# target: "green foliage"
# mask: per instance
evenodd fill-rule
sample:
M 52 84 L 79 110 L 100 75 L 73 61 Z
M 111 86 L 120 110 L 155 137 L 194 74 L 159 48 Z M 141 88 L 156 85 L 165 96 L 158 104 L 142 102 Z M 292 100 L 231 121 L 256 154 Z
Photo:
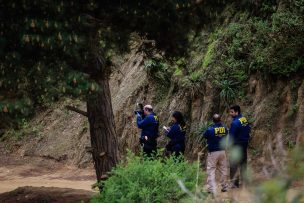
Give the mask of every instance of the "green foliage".
M 196 178 L 196 173 L 199 172 L 199 183 L 201 183 L 204 176 L 201 171 L 197 169 L 197 165 L 194 163 L 189 163 L 180 157 L 177 161 L 174 157 L 166 158 L 161 158 L 161 157 L 150 159 L 139 157 L 129 152 L 126 163 L 122 163 L 113 170 L 112 175 L 108 180 L 103 183 L 104 188 L 103 192 L 92 199 L 92 202 L 152 202 L 177 201 L 186 196 L 185 193 L 179 187 L 177 181 L 181 180 L 185 186 L 187 188 L 191 191 L 195 190 Z
M 216 59 L 224 69 L 227 68 L 235 74 L 235 73 L 239 72 L 238 80 L 242 82 L 247 72 L 260 71 L 267 74 L 278 76 L 290 76 L 296 73 L 304 70 L 304 60 L 302 52 L 300 51 L 304 46 L 303 33 L 304 35 L 304 20 L 303 13 L 300 12 L 301 8 L 299 0 L 295 4 L 291 3 L 289 7 L 276 11 L 268 18 L 249 17 L 246 13 L 239 14 L 237 22 L 231 23 L 221 32 L 218 33 L 218 46 L 216 49 L 218 52 Z
M 236 85 L 238 85 L 232 81 L 228 80 L 221 80 L 223 81 L 219 81 L 218 83 L 220 90 L 220 96 L 221 100 L 223 100 L 225 104 L 229 105 L 233 103 L 237 97 Z
M 304 35 L 304 19 L 302 11 L 303 7 L 302 0 L 297 0 L 293 3 L 289 3 L 280 9 L 275 9 L 278 5 L 274 2 L 264 2 L 261 6 L 259 17 L 250 15 L 246 9 L 234 14 L 233 20 L 221 27 L 217 28 L 209 35 L 208 44 L 202 62 L 202 66 L 203 74 L 206 80 L 211 80 L 219 92 L 219 96 L 222 102 L 229 105 L 239 98 L 243 97 L 244 90 L 250 74 L 257 72 L 263 73 L 265 77 L 289 77 L 298 74 L 304 74 L 304 56 L 302 50 L 304 46 L 304 41 L 302 36 Z M 294 107 L 290 110 L 290 114 L 294 114 L 296 107 Z
M 287 194 L 286 185 L 286 181 L 278 179 L 273 179 L 262 184 L 259 188 L 260 192 L 266 193 L 268 194 L 263 197 L 262 198 L 262 202 L 269 203 L 274 202 L 281 203 L 285 203 L 286 201 L 286 192 Z
M 278 175 L 278 176 L 263 183 L 257 188 L 256 193 L 257 202 L 268 203 L 274 202 L 283 203 L 287 202 L 287 194 L 288 190 L 292 188 L 292 183 L 295 181 L 299 181 L 304 179 L 304 160 L 303 147 L 297 146 L 290 153 L 290 158 L 287 166 L 285 170 L 281 170 L 283 174 Z M 303 198 L 303 191 L 299 191 L 297 195 L 296 194 L 290 202 L 297 203 L 302 202 Z
M 173 64 L 171 66 L 172 69 L 174 69 L 173 76 L 179 80 L 180 79 L 184 77 L 187 70 L 187 62 L 186 58 L 182 57 L 181 58 L 175 59 L 173 60 Z
M 189 78 L 190 81 L 194 83 L 196 83 L 200 81 L 202 81 L 204 73 L 202 70 L 197 70 L 199 71 L 194 71 L 190 73 Z
M 13 0 L 1 3 L 1 11 L 0 54 L 0 95 L 1 125 L 6 125 L 13 122 L 18 123 L 24 117 L 33 115 L 37 106 L 47 105 L 66 95 L 82 98 L 92 94 L 100 88 L 94 81 L 100 71 L 97 67 L 97 61 L 101 61 L 110 66 L 111 56 L 128 50 L 128 43 L 134 31 L 138 34 L 140 43 L 144 39 L 156 41 L 153 47 L 163 51 L 164 59 L 152 58 L 145 63 L 149 74 L 160 83 L 167 85 L 171 84 L 172 76 L 182 88 L 193 93 L 201 91 L 201 84 L 205 81 L 212 81 L 223 102 L 228 104 L 241 97 L 249 75 L 256 72 L 260 72 L 266 76 L 287 77 L 303 73 L 304 61 L 303 55 L 304 39 L 304 29 L 303 0 L 290 1 L 279 5 L 275 0 L 257 2 L 248 0 L 236 3 L 235 1 L 204 1 L 199 4 L 193 2 L 174 0 L 164 3 L 158 0 L 144 2 L 138 1 L 110 1 L 66 2 L 61 0 L 51 1 L 20 1 Z M 229 16 L 222 16 L 218 13 L 229 7 Z M 292 108 L 291 114 L 295 112 L 297 108 Z M 143 49 L 148 47 L 144 42 Z M 174 62 L 168 64 L 169 59 Z
M 43 1 L 9 1 L 1 4 L 1 17 L 3 20 L 1 24 L 0 43 L 1 51 L 0 76 L 1 94 L 5 97 L 0 99 L 0 106 L 5 106 L 1 109 L 5 114 L 3 119 L 20 120 L 26 117 L 34 114 L 34 107 L 48 105 L 63 96 L 67 94 L 66 89 L 70 88 L 73 94 L 81 92 L 77 89 L 73 89 L 75 83 L 69 82 L 69 76 L 74 73 L 86 72 L 82 70 L 91 61 L 89 50 L 89 32 L 84 32 L 84 30 L 88 31 L 87 21 L 81 13 L 90 13 L 93 2 L 81 4 L 71 2 L 57 1 L 53 2 Z M 86 78 L 86 83 L 93 83 L 90 79 Z M 82 89 L 82 93 L 86 93 L 86 89 Z
M 205 74 L 203 70 L 193 68 L 193 61 L 191 61 L 191 57 L 190 55 L 189 59 L 183 57 L 178 59 L 175 59 L 173 64 L 173 68 L 175 69 L 174 75 L 179 83 L 180 87 L 184 88 L 186 91 L 189 90 L 193 93 L 199 91 L 199 88 L 204 79 Z
M 213 62 L 214 58 L 214 50 L 216 46 L 217 41 L 215 40 L 213 41 L 211 41 L 208 46 L 207 51 L 204 57 L 203 62 L 203 68 L 206 68 L 207 67 Z
M 149 76 L 150 76 L 158 82 L 159 82 L 166 85 L 170 85 L 171 78 L 172 74 L 172 71 L 167 63 L 160 59 L 156 58 L 152 58 L 146 61 L 145 62 L 145 67 L 147 70 Z
M 185 76 L 181 79 L 180 78 L 180 83 L 181 87 L 185 89 L 186 90 L 190 90 L 191 93 L 194 94 L 201 91 L 201 84 L 204 80 L 204 72 L 201 70 L 193 70 L 195 71 L 191 71 L 191 73 L 189 75 Z
M 135 32 L 139 35 L 139 42 L 142 38 L 155 41 L 154 46 L 163 51 L 168 55 L 173 56 L 184 51 L 188 41 L 188 34 L 197 24 L 196 5 L 192 2 L 175 0 L 164 3 L 158 0 L 144 2 L 140 1 L 97 1 L 93 0 L 84 2 L 55 0 L 56 1 L 35 1 L 25 0 L 21 2 L 14 0 L 3 2 L 0 6 L 1 10 L 0 55 L 0 91 L 1 123 L 10 123 L 14 120 L 22 118 L 34 113 L 36 106 L 47 105 L 63 96 L 70 95 L 80 98 L 93 94 L 99 87 L 94 81 L 101 77 L 107 76 L 111 71 L 111 57 L 118 53 L 128 51 L 130 39 Z M 168 82 L 168 75 L 160 72 L 168 70 L 159 62 L 152 67 L 161 67 L 155 77 Z M 23 100 L 29 100 L 32 105 L 26 105 L 30 102 L 23 103 Z M 191 12 L 192 17 L 187 16 Z
M 190 134 L 191 138 L 191 141 L 192 139 L 194 143 L 202 143 L 203 147 L 207 146 L 206 145 L 206 141 L 203 137 L 203 133 L 211 126 L 213 122 L 211 121 L 206 121 L 208 122 L 204 122 L 199 125 L 197 129 L 194 133 Z
M 4 134 L 0 139 L 0 141 L 8 139 L 19 140 L 20 140 L 24 137 L 29 135 L 33 135 L 38 136 L 40 131 L 41 131 L 42 126 L 38 125 L 32 126 L 28 123 L 26 119 L 22 119 L 18 124 L 19 124 L 19 129 L 11 129 L 7 130 Z
M 227 29 L 217 29 L 212 33 L 210 34 L 208 42 L 209 42 L 206 52 L 202 61 L 202 66 L 205 78 L 205 80 L 210 80 L 213 84 L 220 98 L 221 104 L 228 105 L 232 103 L 241 96 L 242 90 L 248 78 L 248 71 L 246 67 L 244 67 L 245 61 L 239 54 L 240 51 L 244 52 L 248 51 L 240 49 L 241 45 L 247 40 L 243 39 L 241 41 L 240 37 L 246 37 L 237 35 L 243 27 L 235 23 L 230 23 Z
M 183 75 L 183 73 L 181 69 L 177 68 L 176 67 L 174 74 L 173 75 L 177 77 L 179 77 Z

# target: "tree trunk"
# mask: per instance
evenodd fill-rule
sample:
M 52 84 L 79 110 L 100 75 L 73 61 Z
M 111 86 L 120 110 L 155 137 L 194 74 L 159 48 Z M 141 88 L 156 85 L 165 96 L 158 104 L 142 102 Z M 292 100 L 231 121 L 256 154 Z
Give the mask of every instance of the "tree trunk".
M 111 101 L 110 91 L 108 78 L 103 78 L 96 81 L 98 82 L 101 88 L 94 96 L 89 97 L 87 101 L 87 107 L 88 119 L 90 126 L 90 134 L 91 138 L 92 154 L 98 182 L 107 178 L 109 173 L 112 169 L 118 162 L 118 150 L 116 133 L 114 123 L 114 119 Z

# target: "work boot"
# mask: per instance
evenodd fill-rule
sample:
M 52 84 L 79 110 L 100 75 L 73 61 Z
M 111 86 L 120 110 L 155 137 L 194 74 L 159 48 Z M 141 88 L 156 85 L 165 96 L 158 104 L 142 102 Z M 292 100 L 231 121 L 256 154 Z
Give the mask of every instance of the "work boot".
M 240 179 L 235 179 L 230 182 L 230 187 L 231 189 L 235 189 L 240 187 L 239 180 Z
M 240 187 L 239 183 L 238 182 L 234 182 L 236 183 L 232 183 L 230 186 L 230 189 L 235 189 Z
M 222 187 L 221 192 L 227 192 L 229 190 L 227 188 L 223 188 Z

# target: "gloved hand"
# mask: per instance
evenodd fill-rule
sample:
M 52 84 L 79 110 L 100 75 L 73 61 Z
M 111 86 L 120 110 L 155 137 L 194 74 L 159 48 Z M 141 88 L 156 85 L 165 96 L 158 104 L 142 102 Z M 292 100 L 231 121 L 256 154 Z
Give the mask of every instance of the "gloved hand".
M 141 117 L 141 116 L 137 111 L 136 115 L 137 117 Z

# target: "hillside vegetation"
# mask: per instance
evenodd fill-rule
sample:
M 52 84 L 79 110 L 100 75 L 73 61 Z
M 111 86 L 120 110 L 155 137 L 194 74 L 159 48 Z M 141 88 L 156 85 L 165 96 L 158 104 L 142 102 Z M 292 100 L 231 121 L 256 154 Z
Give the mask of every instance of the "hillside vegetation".
M 113 170 L 111 178 L 104 182 L 105 190 L 100 196 L 96 196 L 93 201 L 113 201 L 117 196 L 117 186 L 122 187 L 121 176 L 126 177 L 130 183 L 123 187 L 117 202 L 124 202 L 126 197 L 139 201 L 153 202 L 154 197 L 160 198 L 154 202 L 171 201 L 178 201 L 175 196 L 181 197 L 185 201 L 191 201 L 191 194 L 195 189 L 196 165 L 186 161 L 179 163 L 177 176 L 172 176 L 173 160 L 165 160 L 146 161 L 132 154 L 126 158 L 128 150 L 139 154 L 138 132 L 134 122 L 134 107 L 137 102 L 153 105 L 162 125 L 168 125 L 172 111 L 179 110 L 185 114 L 187 125 L 186 159 L 192 161 L 197 159 L 198 152 L 203 151 L 201 160 L 204 167 L 206 154 L 205 145 L 200 135 L 210 123 L 212 114 L 217 113 L 223 114 L 224 123 L 229 126 L 230 120 L 227 114 L 227 107 L 235 103 L 240 104 L 252 127 L 251 139 L 249 149 L 253 183 L 258 175 L 270 180 L 259 185 L 252 184 L 258 202 L 286 202 L 287 190 L 303 180 L 304 162 L 301 150 L 304 144 L 304 0 L 272 0 L 268 1 L 258 0 L 209 0 L 203 1 L 172 1 L 165 3 L 153 1 L 146 5 L 124 2 L 118 12 L 115 3 L 100 10 L 109 28 L 98 29 L 98 44 L 104 52 L 94 50 L 89 53 L 85 52 L 90 37 L 83 31 L 87 29 L 86 21 L 91 22 L 92 18 L 76 18 L 81 10 L 73 11 L 71 21 L 62 13 L 52 21 L 44 21 L 39 15 L 37 20 L 23 16 L 26 22 L 18 24 L 1 23 L 1 28 L 9 30 L 1 32 L 0 41 L 1 53 L 0 72 L 0 132 L 1 142 L 8 143 L 13 139 L 21 140 L 20 148 L 30 156 L 42 156 L 68 160 L 72 163 L 83 166 L 90 162 L 87 153 L 89 132 L 87 124 L 87 118 L 65 110 L 64 106 L 68 104 L 84 109 L 84 102 L 95 98 L 95 93 L 101 91 L 103 87 L 97 82 L 94 73 L 85 69 L 92 65 L 91 57 L 101 54 L 106 65 L 110 84 L 111 96 L 120 160 L 129 160 L 120 164 Z M 135 180 L 151 172 L 155 174 L 155 186 L 159 196 L 151 192 L 148 196 L 145 190 L 152 191 L 148 184 L 142 185 Z M 176 189 L 179 185 L 162 184 L 162 177 L 172 180 L 182 178 L 188 181 L 189 194 Z M 53 12 L 65 12 L 68 5 L 58 2 L 59 10 L 54 7 Z M 162 134 L 159 140 L 159 148 L 164 147 L 167 140 Z M 42 52 L 33 58 L 23 54 L 24 50 L 29 53 Z M 203 202 L 207 196 L 202 189 L 198 192 Z M 86 7 L 90 12 L 99 7 L 93 5 Z M 81 143 L 71 142 L 77 134 Z M 16 34 L 16 28 L 23 27 L 21 34 Z M 302 198 L 300 194 L 293 201 L 300 202 Z M 76 57 L 78 66 L 71 63 Z M 13 1 L 5 6 L 16 6 Z M 79 22 L 84 22 L 80 28 L 76 29 Z M 161 8 L 153 13 L 155 5 Z M 75 33 L 70 36 L 69 31 L 75 29 Z M 151 171 L 144 167 L 151 164 Z M 60 130 L 68 139 L 61 137 Z M 79 149 L 79 155 L 72 150 Z M 65 25 L 61 19 L 67 20 Z M 71 57 L 68 61 L 64 56 Z M 127 16 L 124 20 L 121 14 Z M 11 47 L 12 42 L 17 44 Z

